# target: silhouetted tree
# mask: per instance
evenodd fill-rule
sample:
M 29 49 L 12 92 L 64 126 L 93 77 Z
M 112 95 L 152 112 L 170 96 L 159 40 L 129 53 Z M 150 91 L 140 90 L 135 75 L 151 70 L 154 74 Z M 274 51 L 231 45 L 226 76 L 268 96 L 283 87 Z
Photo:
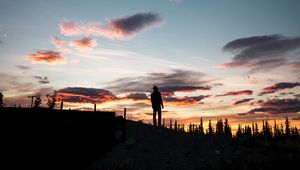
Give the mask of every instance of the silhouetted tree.
M 165 127 L 165 118 L 163 118 L 163 122 L 162 127 Z
M 53 95 L 48 94 L 47 97 L 48 101 L 47 104 L 50 109 L 54 109 L 56 100 L 57 93 L 58 92 L 54 91 Z
M 225 119 L 224 126 L 224 134 L 228 136 L 232 137 L 231 127 L 229 126 L 228 119 Z
M 204 134 L 203 121 L 201 116 L 199 128 L 199 132 L 200 134 Z
M 34 107 L 34 108 L 38 108 L 41 104 L 41 97 L 39 93 L 35 96 Z
M 176 132 L 178 130 L 177 125 L 177 120 L 175 120 L 174 129 Z
M 241 137 L 242 135 L 242 131 L 241 126 L 242 125 L 238 124 L 238 128 L 236 134 L 237 137 Z
M 4 104 L 3 100 L 4 96 L 2 92 L 0 92 L 0 107 L 3 107 L 4 105 Z
M 169 127 L 172 131 L 172 119 L 170 117 L 170 122 Z
M 218 119 L 216 125 L 216 133 L 217 135 L 221 135 L 225 133 L 223 131 L 224 127 L 223 129 L 223 123 L 222 119 Z
M 290 135 L 290 127 L 288 118 L 286 115 L 285 128 L 286 126 L 286 132 L 285 130 L 286 133 L 285 134 L 288 138 Z
M 211 122 L 211 120 L 209 120 L 208 127 L 208 134 L 212 135 L 213 134 L 213 130 Z

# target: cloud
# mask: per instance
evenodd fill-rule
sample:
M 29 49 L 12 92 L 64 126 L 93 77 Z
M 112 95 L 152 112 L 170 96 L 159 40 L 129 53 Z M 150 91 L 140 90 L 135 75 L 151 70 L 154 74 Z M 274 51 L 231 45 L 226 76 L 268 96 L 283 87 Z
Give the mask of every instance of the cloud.
M 191 71 L 189 70 L 172 70 L 172 72 L 160 73 L 150 73 L 144 76 L 130 77 L 126 77 L 118 79 L 109 83 L 108 89 L 110 89 L 119 93 L 138 92 L 152 91 L 152 86 L 157 85 L 161 92 L 172 93 L 176 91 L 189 91 L 204 90 L 208 90 L 210 87 L 206 85 L 209 81 L 203 80 L 204 74 L 200 72 Z
M 64 22 L 60 25 L 60 31 L 64 36 L 81 35 L 89 36 L 91 35 L 96 36 L 100 36 L 105 37 L 111 39 L 123 39 L 130 38 L 136 35 L 140 32 L 147 29 L 152 27 L 159 26 L 162 20 L 158 14 L 149 12 L 147 13 L 138 13 L 134 15 L 123 17 L 111 19 L 107 21 L 106 25 L 98 24 L 100 23 L 80 24 L 74 23 L 70 21 Z
M 47 77 L 41 78 L 43 77 L 37 76 L 32 76 L 39 81 L 38 82 L 38 83 L 43 84 L 49 84 L 50 83 Z
M 75 103 L 102 103 L 115 100 L 118 99 L 113 93 L 108 90 L 102 89 L 93 88 L 77 87 L 69 87 L 65 88 L 58 90 L 58 94 L 61 101 Z
M 238 105 L 244 103 L 246 103 L 252 100 L 254 100 L 254 98 L 248 98 L 244 99 L 238 100 L 233 103 L 233 105 Z
M 184 0 L 167 0 L 173 3 L 180 3 Z
M 294 71 L 300 71 L 300 61 L 297 62 L 291 63 L 290 62 L 290 67 L 289 68 Z
M 34 63 L 43 64 L 57 64 L 63 61 L 64 59 L 64 57 L 59 53 L 61 52 L 50 51 L 51 50 L 47 51 L 38 51 L 34 54 L 31 54 L 27 56 L 27 60 L 28 60 Z
M 20 65 L 16 65 L 17 68 L 25 71 L 26 70 L 32 69 L 30 68 L 32 67 Z
M 293 118 L 291 119 L 293 120 L 300 120 L 300 116 L 297 117 Z
M 198 95 L 200 96 L 196 96 L 186 97 L 188 96 L 182 97 L 173 97 L 175 96 L 169 97 L 164 97 L 163 100 L 164 104 L 166 104 L 178 106 L 187 106 L 199 104 L 203 104 L 203 102 L 199 102 L 202 100 L 206 98 L 210 97 L 210 95 Z
M 63 44 L 64 46 L 65 41 L 57 37 L 53 37 L 51 41 L 51 42 L 55 47 L 59 49 L 60 48 L 62 48 Z
M 148 100 L 149 99 L 145 93 L 131 93 L 124 98 L 126 99 L 130 99 L 135 101 L 138 100 Z
M 69 44 L 74 47 L 81 51 L 84 51 L 91 50 L 91 48 L 96 46 L 98 45 L 96 39 L 92 38 L 83 38 L 79 40 L 71 40 Z
M 243 38 L 231 41 L 224 46 L 222 50 L 231 52 L 235 55 L 231 62 L 225 63 L 218 66 L 228 68 L 240 67 L 251 68 L 250 72 L 265 71 L 273 69 L 283 65 L 287 65 L 288 64 L 286 55 L 300 49 L 300 37 L 293 38 L 289 38 L 279 35 L 267 35 L 263 36 L 258 36 Z
M 291 113 L 296 113 L 300 111 L 300 100 L 298 99 L 270 99 L 266 101 L 261 100 L 256 103 L 260 106 L 259 108 L 255 108 L 251 110 L 246 113 L 241 113 L 244 114 L 254 114 L 258 112 L 262 112 L 272 114 Z
M 241 91 L 233 91 L 218 95 L 216 95 L 216 97 L 229 96 L 245 95 L 252 95 L 253 91 L 251 90 L 245 90 Z
M 272 86 L 267 87 L 263 89 L 261 93 L 258 95 L 261 96 L 267 94 L 273 93 L 279 91 L 286 89 L 290 89 L 295 87 L 300 86 L 300 82 L 291 83 L 287 82 L 280 82 L 282 83 L 278 83 Z

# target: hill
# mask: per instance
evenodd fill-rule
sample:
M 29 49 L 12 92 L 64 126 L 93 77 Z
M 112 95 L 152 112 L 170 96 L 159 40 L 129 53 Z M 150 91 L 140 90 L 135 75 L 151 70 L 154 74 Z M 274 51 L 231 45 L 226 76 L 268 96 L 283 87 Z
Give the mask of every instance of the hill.
M 264 139 L 242 138 L 238 139 L 221 136 L 201 135 L 193 133 L 187 133 L 179 132 L 164 128 L 158 128 L 138 122 L 131 121 L 127 121 L 126 133 L 127 139 L 115 147 L 107 154 L 102 158 L 93 163 L 88 170 L 109 169 L 197 169 L 299 169 L 300 151 L 300 144 L 299 140 L 287 140 L 281 141 L 269 139 Z

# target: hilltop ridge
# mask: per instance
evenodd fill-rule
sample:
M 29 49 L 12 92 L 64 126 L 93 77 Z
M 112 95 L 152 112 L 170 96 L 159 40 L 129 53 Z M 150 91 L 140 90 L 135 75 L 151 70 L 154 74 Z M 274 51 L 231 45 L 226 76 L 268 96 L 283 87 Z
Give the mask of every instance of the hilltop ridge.
M 293 141 L 275 142 L 263 140 L 259 141 L 249 139 L 237 140 L 221 136 L 213 136 L 179 132 L 164 128 L 158 128 L 138 122 L 131 121 L 127 121 L 127 128 L 126 130 L 127 140 L 113 148 L 107 155 L 93 163 L 88 170 L 107 169 L 262 169 L 266 168 L 281 169 L 287 169 L 300 167 L 296 160 L 300 160 L 300 147 L 299 143 Z

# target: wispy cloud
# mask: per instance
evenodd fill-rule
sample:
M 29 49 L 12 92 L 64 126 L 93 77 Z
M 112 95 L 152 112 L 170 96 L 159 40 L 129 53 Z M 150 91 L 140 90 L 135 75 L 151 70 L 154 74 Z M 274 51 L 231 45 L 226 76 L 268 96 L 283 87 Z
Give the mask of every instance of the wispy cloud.
M 254 100 L 254 98 L 246 98 L 244 99 L 238 100 L 234 102 L 233 101 L 233 105 L 238 105 L 244 103 L 246 103 L 252 100 Z
M 180 92 L 187 91 L 208 90 L 211 88 L 207 86 L 208 80 L 203 80 L 204 74 L 200 72 L 193 71 L 187 70 L 173 70 L 172 72 L 160 73 L 150 73 L 144 76 L 132 77 L 126 77 L 118 79 L 110 83 L 108 88 L 121 93 L 132 92 L 144 92 L 148 90 L 152 90 L 153 85 L 157 85 L 160 88 L 161 92 L 172 93 L 176 91 L 182 91 Z
M 245 90 L 241 91 L 233 91 L 218 95 L 216 95 L 216 97 L 231 96 L 246 95 L 252 95 L 253 91 L 251 90 Z
M 291 83 L 287 82 L 280 82 L 282 83 L 278 83 L 272 86 L 267 87 L 263 89 L 261 93 L 258 95 L 261 96 L 267 94 L 273 93 L 279 91 L 286 89 L 290 89 L 295 87 L 300 86 L 300 82 Z
M 85 51 L 93 49 L 91 48 L 94 47 L 98 45 L 96 39 L 94 38 L 83 38 L 79 40 L 71 40 L 69 44 L 71 45 L 69 46 L 72 46 L 81 51 Z
M 231 52 L 235 55 L 231 62 L 225 63 L 218 66 L 222 67 L 229 68 L 239 67 L 250 68 L 250 72 L 264 71 L 269 70 L 276 68 L 280 66 L 289 64 L 286 56 L 291 53 L 295 51 L 300 49 L 300 37 L 290 38 L 279 35 L 266 35 L 264 36 L 256 36 L 238 39 L 230 42 L 226 44 L 222 50 Z
M 56 64 L 61 63 L 64 59 L 64 57 L 59 53 L 61 52 L 49 51 L 51 50 L 47 51 L 37 51 L 36 53 L 28 55 L 26 59 L 34 63 L 43 64 Z
M 300 61 L 295 62 L 291 63 L 290 64 L 290 69 L 294 71 L 300 71 Z
M 162 20 L 158 14 L 149 12 L 147 13 L 138 13 L 134 15 L 112 19 L 108 19 L 106 26 L 99 23 L 91 23 L 87 24 L 81 23 L 80 24 L 69 21 L 60 24 L 60 31 L 64 36 L 81 35 L 89 36 L 91 35 L 96 36 L 100 36 L 105 37 L 111 39 L 124 39 L 133 37 L 142 31 L 150 28 L 158 26 L 161 24 Z
M 64 46 L 65 41 L 57 37 L 53 37 L 51 41 L 52 44 L 57 48 L 62 48 L 63 44 Z
M 39 82 L 37 83 L 44 84 L 49 84 L 50 82 L 47 77 L 43 77 L 45 78 L 38 76 L 32 76 Z
M 210 95 L 200 95 L 198 96 L 193 96 L 177 97 L 173 96 L 169 97 L 164 97 L 164 99 L 163 97 L 164 103 L 171 105 L 180 106 L 187 106 L 203 104 L 204 103 L 200 101 L 206 98 L 210 97 Z
M 25 70 L 23 71 L 28 70 L 32 68 L 28 66 L 19 65 L 16 65 L 17 68 L 21 70 Z

